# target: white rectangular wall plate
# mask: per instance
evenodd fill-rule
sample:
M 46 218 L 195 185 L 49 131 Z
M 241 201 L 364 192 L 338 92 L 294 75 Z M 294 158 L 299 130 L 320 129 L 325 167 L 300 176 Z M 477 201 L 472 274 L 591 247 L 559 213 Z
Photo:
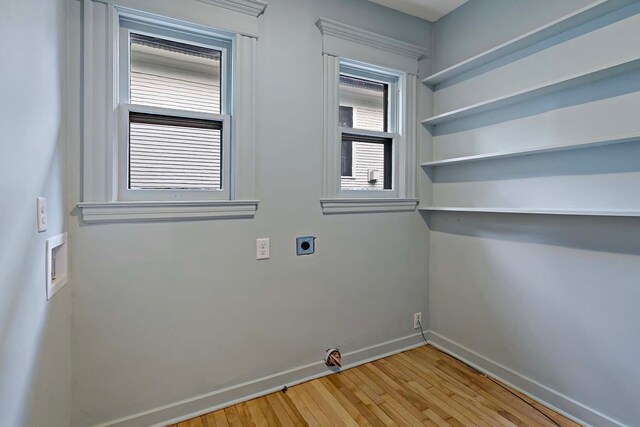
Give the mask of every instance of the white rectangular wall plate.
M 256 260 L 266 259 L 270 259 L 270 245 L 269 238 L 260 238 L 256 240 Z
M 413 314 L 413 327 L 414 329 L 418 329 L 421 327 L 422 321 L 422 313 L 420 312 Z
M 42 232 L 47 230 L 48 220 L 47 222 L 47 217 L 46 198 L 42 197 L 37 197 L 37 222 L 38 232 Z
M 63 287 L 68 282 L 68 258 L 67 233 L 63 233 L 46 240 L 46 280 L 47 300 L 51 299 L 55 293 Z

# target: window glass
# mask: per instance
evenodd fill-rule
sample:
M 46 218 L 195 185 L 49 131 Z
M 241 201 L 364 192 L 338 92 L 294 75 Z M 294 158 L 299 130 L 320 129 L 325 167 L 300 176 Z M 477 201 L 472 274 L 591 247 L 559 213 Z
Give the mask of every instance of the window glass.
M 339 126 L 344 127 L 353 128 L 353 107 L 345 106 L 339 106 Z
M 341 175 L 345 177 L 352 177 L 353 173 L 353 143 L 350 141 L 342 141 L 341 162 Z
M 135 33 L 130 34 L 130 103 L 135 104 L 221 114 L 221 51 L 215 49 L 182 43 Z
M 351 167 L 351 175 L 345 175 L 343 172 L 343 178 L 341 181 L 341 189 L 346 190 L 386 190 L 392 188 L 392 140 L 387 138 L 375 138 L 344 134 L 342 140 L 342 157 L 344 166 L 345 150 L 347 146 L 352 158 Z M 345 176 L 352 177 L 346 179 Z
M 340 118 L 341 126 L 350 127 L 358 129 L 386 132 L 387 128 L 388 106 L 388 84 L 340 74 Z M 351 111 L 351 126 L 347 126 L 343 125 L 343 114 L 347 115 L 347 111 Z
M 220 122 L 196 119 L 177 118 L 138 113 L 130 113 L 129 158 L 129 189 L 195 189 L 218 190 L 222 188 L 221 169 L 221 138 L 222 128 Z

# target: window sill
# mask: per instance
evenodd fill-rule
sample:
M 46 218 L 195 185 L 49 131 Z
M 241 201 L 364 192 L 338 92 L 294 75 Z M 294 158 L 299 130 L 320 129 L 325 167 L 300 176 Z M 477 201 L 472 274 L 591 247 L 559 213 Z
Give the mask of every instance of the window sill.
M 415 211 L 418 203 L 418 199 L 405 199 L 391 198 L 387 199 L 379 198 L 373 199 L 369 198 L 357 199 L 352 198 L 350 199 L 321 199 L 320 201 L 322 208 L 324 214 L 338 214 L 361 213 L 392 212 L 400 212 Z
M 160 201 L 112 202 L 82 202 L 77 205 L 82 213 L 82 219 L 87 223 L 129 222 L 183 220 L 224 219 L 254 218 L 259 202 L 255 200 L 248 200 L 226 201 L 214 200 L 212 201 Z

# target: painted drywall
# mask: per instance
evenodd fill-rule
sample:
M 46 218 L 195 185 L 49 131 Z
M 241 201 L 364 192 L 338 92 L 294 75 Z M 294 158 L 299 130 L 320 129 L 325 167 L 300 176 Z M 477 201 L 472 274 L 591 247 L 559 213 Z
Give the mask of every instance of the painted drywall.
M 434 73 L 541 26 L 594 2 L 594 0 L 537 0 L 533 2 L 529 0 L 473 0 L 456 9 L 435 22 L 433 26 L 433 37 L 432 72 Z
M 64 231 L 66 169 L 65 118 L 66 56 L 65 1 L 35 0 L 27 2 L 4 2 L 0 19 L 0 49 L 2 56 L 0 63 L 1 100 L 0 105 L 0 194 L 2 201 L 0 212 L 0 272 L 0 426 L 42 426 L 61 427 L 68 426 L 70 421 L 70 332 L 71 298 L 69 286 L 63 288 L 48 302 L 45 287 L 45 240 Z M 36 196 L 47 197 L 49 226 L 46 232 L 38 233 L 36 225 Z
M 322 188 L 322 72 L 321 35 L 314 23 L 323 16 L 417 44 L 430 45 L 430 23 L 362 0 L 271 0 L 265 14 L 259 18 L 257 110 L 257 195 L 261 203 L 255 219 L 87 225 L 75 217 L 71 220 L 73 295 L 72 346 L 73 374 L 73 426 L 85 426 L 116 419 L 320 360 L 328 346 L 339 346 L 344 353 L 413 334 L 412 313 L 420 310 L 427 318 L 428 231 L 419 213 L 409 212 L 323 216 L 319 202 Z M 295 236 L 317 235 L 315 255 L 295 256 Z M 73 197 L 78 201 L 78 135 L 74 135 L 70 166 L 73 177 Z M 271 260 L 255 261 L 255 238 L 271 238 Z M 71 32 L 79 32 L 79 5 L 73 5 Z M 72 82 L 80 74 L 77 62 L 69 74 Z M 70 94 L 79 100 L 79 88 L 72 87 Z
M 638 301 L 640 294 L 640 221 L 636 218 L 604 218 L 485 214 L 436 214 L 429 216 L 431 265 L 429 290 L 431 330 L 442 337 L 523 377 L 555 392 L 554 403 L 566 410 L 576 409 L 575 402 L 590 408 L 593 425 L 637 425 L 640 415 L 636 397 L 640 396 L 640 368 L 636 362 L 640 344 Z M 433 203 L 440 206 L 601 209 L 638 209 L 640 178 L 640 146 L 636 143 L 451 166 L 433 171 Z M 635 71 L 438 127 L 433 142 L 438 159 L 543 145 L 577 142 L 625 133 L 640 133 L 640 126 L 633 112 L 640 108 L 640 74 Z M 628 54 L 633 59 L 633 43 L 627 44 L 623 37 L 637 38 L 637 22 L 640 5 L 636 3 L 584 31 L 575 31 L 574 38 L 560 37 L 557 45 L 548 44 L 547 50 L 531 49 L 528 56 L 446 88 L 435 98 L 453 105 L 499 95 L 505 85 L 513 85 L 508 91 L 521 90 L 578 66 L 575 72 L 584 71 L 605 53 L 611 61 Z M 471 55 L 532 28 L 532 16 L 552 20 L 569 12 L 568 3 L 535 1 L 517 1 L 519 8 L 495 10 L 492 6 L 509 2 L 471 1 L 436 24 L 434 48 L 441 67 Z M 626 36 L 609 38 L 618 30 Z M 458 31 L 462 35 L 443 40 Z

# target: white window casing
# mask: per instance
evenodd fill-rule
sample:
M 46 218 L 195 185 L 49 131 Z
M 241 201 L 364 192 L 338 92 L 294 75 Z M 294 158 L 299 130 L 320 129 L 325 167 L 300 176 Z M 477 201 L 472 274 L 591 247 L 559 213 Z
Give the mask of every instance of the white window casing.
M 85 222 L 165 220 L 191 218 L 245 218 L 254 216 L 259 201 L 255 200 L 255 110 L 256 46 L 257 18 L 267 4 L 257 0 L 192 0 L 194 8 L 190 11 L 174 2 L 162 0 L 153 3 L 154 11 L 142 6 L 138 0 L 120 0 L 113 2 L 83 0 L 83 109 L 81 201 L 78 205 Z M 228 41 L 231 55 L 222 62 L 232 62 L 233 75 L 227 75 L 222 93 L 230 98 L 222 100 L 220 114 L 203 112 L 195 113 L 169 108 L 135 105 L 128 102 L 128 81 L 123 85 L 123 60 L 128 62 L 127 49 L 120 49 L 122 30 L 120 24 L 122 17 L 133 17 L 146 25 L 158 25 L 198 36 L 215 37 Z M 127 189 L 125 169 L 128 160 L 125 154 L 128 141 L 129 111 L 143 113 L 172 115 L 209 120 L 221 123 L 222 177 L 223 191 L 133 191 Z M 207 9 L 209 13 L 203 14 L 198 8 Z M 228 53 L 225 47 L 215 48 Z
M 320 18 L 316 24 L 322 34 L 323 46 L 323 96 L 324 100 L 323 153 L 323 173 L 321 206 L 325 214 L 372 212 L 415 211 L 418 202 L 416 198 L 417 160 L 416 146 L 417 130 L 418 61 L 427 54 L 426 49 L 333 21 Z M 366 70 L 397 77 L 397 85 L 390 96 L 389 110 L 395 121 L 391 121 L 386 137 L 393 136 L 393 182 L 392 191 L 358 190 L 341 190 L 341 183 L 351 178 L 341 178 L 341 162 L 342 132 L 346 130 L 339 128 L 340 82 L 341 65 Z M 370 136 L 384 136 L 377 132 L 357 130 L 358 135 L 375 134 Z

